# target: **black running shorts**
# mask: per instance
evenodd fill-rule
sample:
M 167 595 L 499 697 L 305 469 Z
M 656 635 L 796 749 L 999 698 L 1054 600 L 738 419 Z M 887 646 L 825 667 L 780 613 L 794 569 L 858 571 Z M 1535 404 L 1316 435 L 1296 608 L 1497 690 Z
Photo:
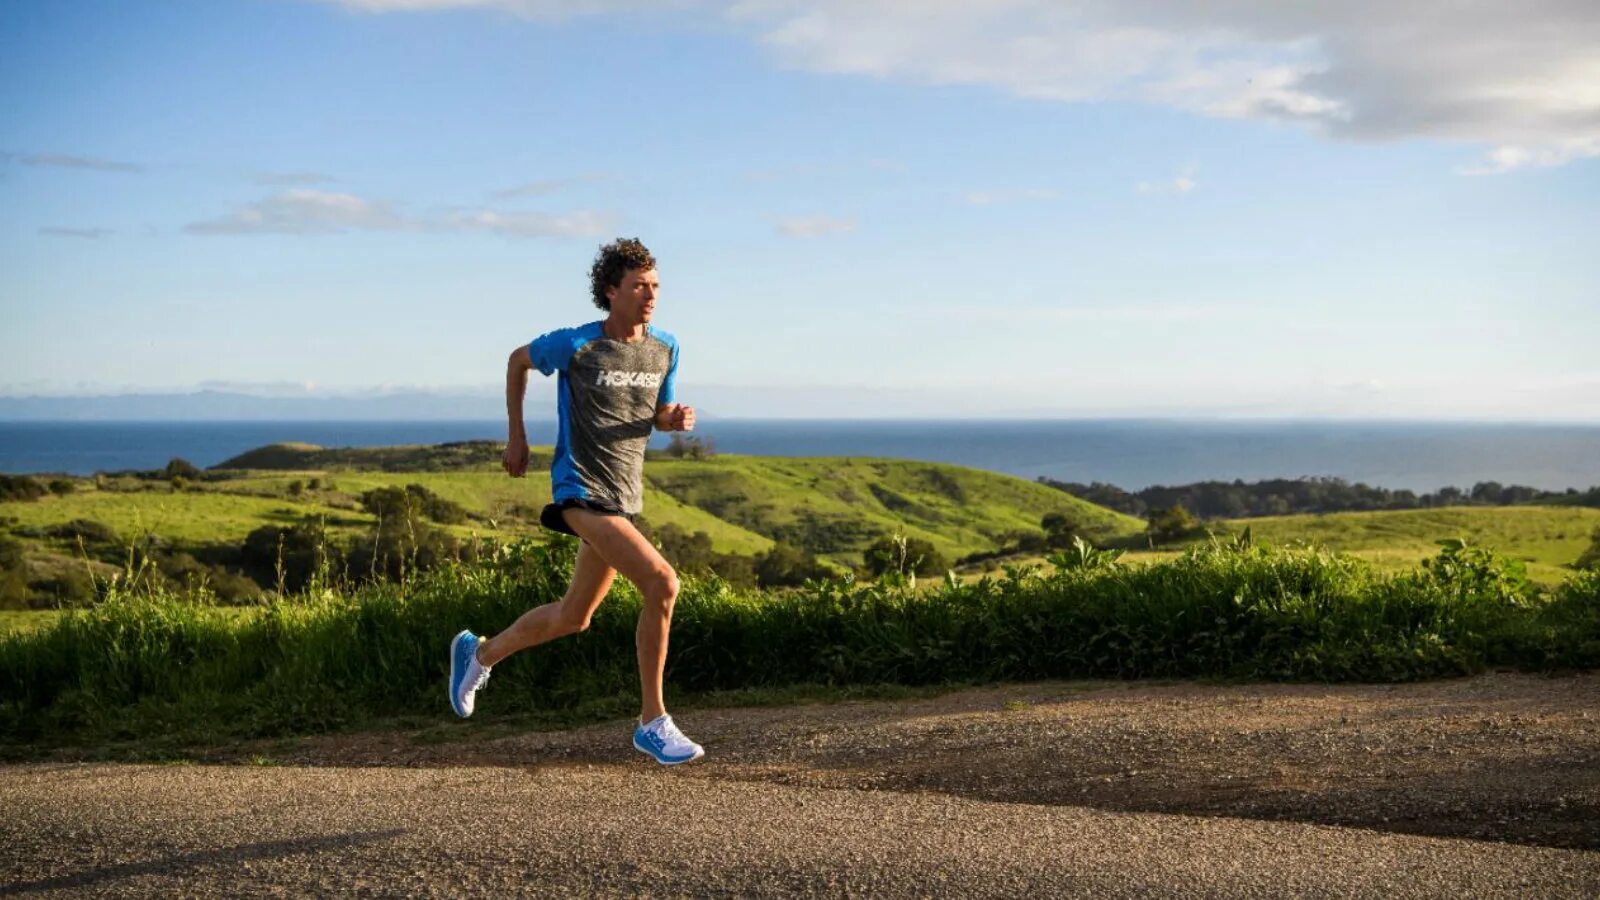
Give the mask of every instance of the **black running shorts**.
M 613 506 L 598 502 L 574 498 L 570 498 L 560 502 L 546 505 L 540 513 L 540 523 L 548 529 L 569 535 L 578 536 L 568 525 L 561 514 L 564 509 L 577 508 L 600 515 L 617 516 L 633 522 L 636 517 L 625 513 Z

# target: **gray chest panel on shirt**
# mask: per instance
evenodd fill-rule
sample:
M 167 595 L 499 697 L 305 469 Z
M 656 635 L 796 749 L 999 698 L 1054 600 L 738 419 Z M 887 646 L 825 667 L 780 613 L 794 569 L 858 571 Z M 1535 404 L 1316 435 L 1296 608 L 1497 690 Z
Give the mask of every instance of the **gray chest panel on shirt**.
M 623 512 L 636 513 L 642 508 L 642 471 L 645 448 L 653 428 L 653 421 L 661 386 L 671 364 L 671 350 L 665 343 L 647 335 L 643 340 L 631 343 L 604 338 L 585 343 L 573 356 L 566 370 L 566 383 L 569 393 L 572 460 L 586 486 L 596 493 L 596 499 L 615 502 Z

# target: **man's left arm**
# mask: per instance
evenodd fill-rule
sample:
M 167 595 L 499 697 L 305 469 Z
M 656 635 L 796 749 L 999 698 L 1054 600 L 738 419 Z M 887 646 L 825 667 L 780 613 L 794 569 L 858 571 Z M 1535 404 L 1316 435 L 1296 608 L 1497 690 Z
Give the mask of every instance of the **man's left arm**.
M 692 407 L 676 402 L 676 380 L 679 357 L 679 349 L 675 339 L 668 336 L 670 351 L 670 361 L 662 380 L 658 394 L 656 410 L 653 419 L 655 429 L 662 431 L 688 431 L 694 428 L 694 411 Z

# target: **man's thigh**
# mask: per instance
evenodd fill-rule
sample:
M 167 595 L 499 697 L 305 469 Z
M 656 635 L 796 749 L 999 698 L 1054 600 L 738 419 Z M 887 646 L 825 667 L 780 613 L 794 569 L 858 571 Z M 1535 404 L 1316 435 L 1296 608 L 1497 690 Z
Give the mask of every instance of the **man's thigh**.
M 578 508 L 569 508 L 562 511 L 565 521 L 579 536 L 592 547 L 607 564 L 641 587 L 665 571 L 670 571 L 670 566 L 655 548 L 630 521 L 620 516 L 602 515 Z
M 616 572 L 590 543 L 582 542 L 578 548 L 571 585 L 566 598 L 569 603 L 590 612 L 605 596 Z

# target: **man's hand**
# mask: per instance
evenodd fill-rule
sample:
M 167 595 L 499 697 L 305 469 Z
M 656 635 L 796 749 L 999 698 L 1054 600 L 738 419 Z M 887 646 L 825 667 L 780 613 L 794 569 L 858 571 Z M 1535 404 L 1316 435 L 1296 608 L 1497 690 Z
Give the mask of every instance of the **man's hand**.
M 510 476 L 516 478 L 524 476 L 528 466 L 530 454 L 526 438 L 513 436 L 508 442 L 503 455 L 503 467 Z
M 659 409 L 655 418 L 656 429 L 663 431 L 689 431 L 693 429 L 695 422 L 695 413 L 693 408 L 683 404 L 672 404 Z

